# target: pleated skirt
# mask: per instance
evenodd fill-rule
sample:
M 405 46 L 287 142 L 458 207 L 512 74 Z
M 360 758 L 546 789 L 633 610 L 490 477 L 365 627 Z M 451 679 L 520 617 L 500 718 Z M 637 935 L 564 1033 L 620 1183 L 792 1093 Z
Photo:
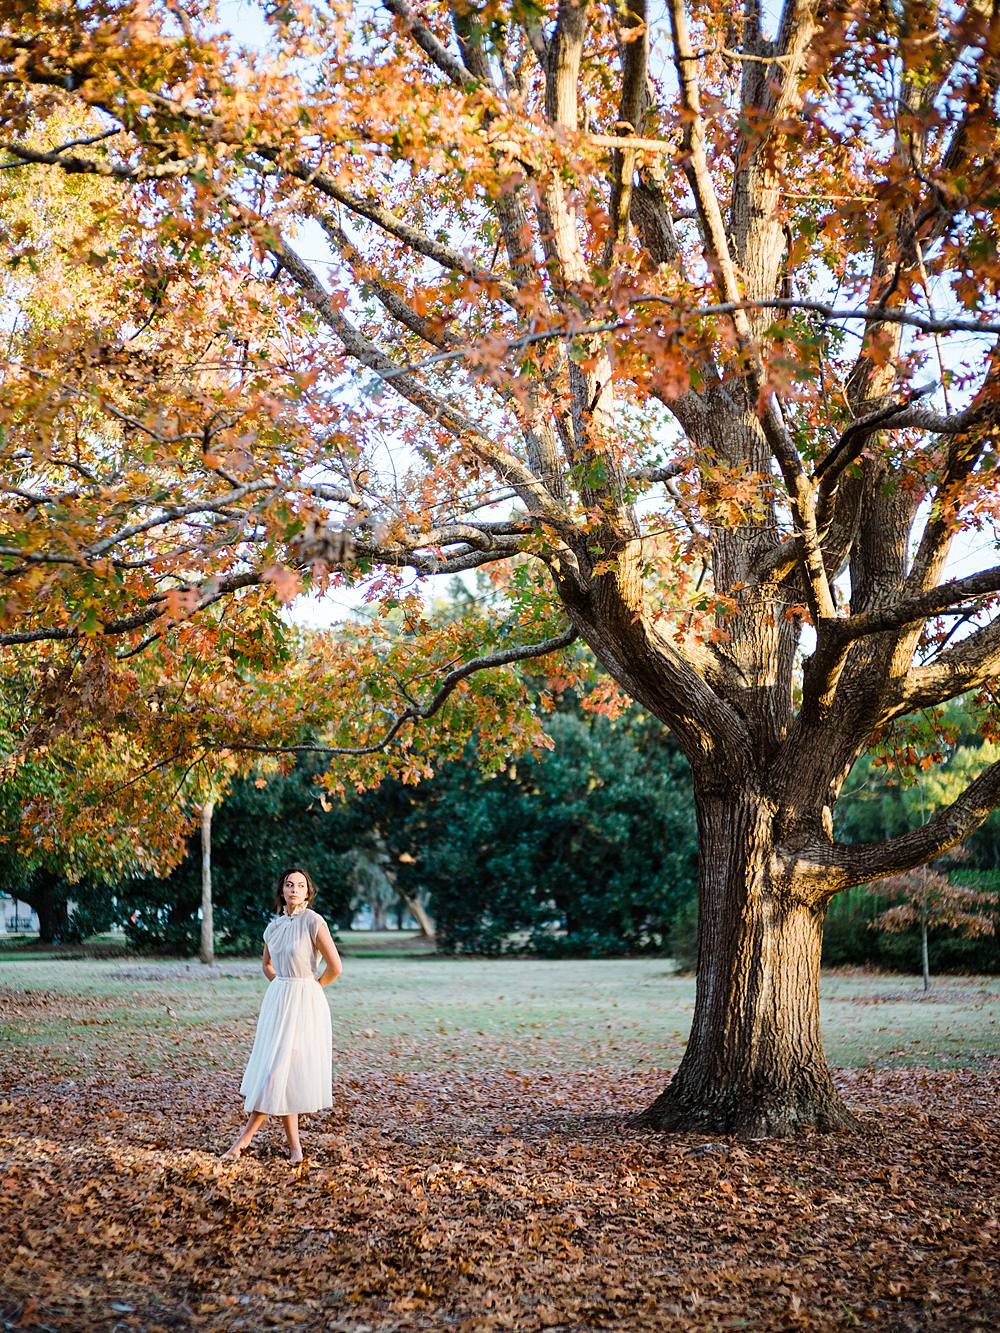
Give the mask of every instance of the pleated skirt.
M 252 1049 L 240 1088 L 247 1112 L 256 1111 L 271 1115 L 304 1114 L 332 1107 L 332 1030 L 330 1012 L 324 990 L 315 979 L 278 976 L 270 982 L 264 994 Z

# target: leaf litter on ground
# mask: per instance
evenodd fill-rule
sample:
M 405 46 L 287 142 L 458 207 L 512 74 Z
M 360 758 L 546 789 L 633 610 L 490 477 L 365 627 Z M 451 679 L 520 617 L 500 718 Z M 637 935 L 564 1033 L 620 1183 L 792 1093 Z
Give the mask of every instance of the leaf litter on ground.
M 237 1165 L 217 1160 L 243 1120 L 238 1088 L 242 1032 L 207 1033 L 201 1046 L 168 1021 L 142 1038 L 163 1045 L 154 1068 L 136 1061 L 100 1027 L 122 1001 L 36 991 L 3 999 L 26 1002 L 21 1017 L 49 1009 L 98 1033 L 100 1057 L 86 1070 L 70 1070 L 66 1045 L 25 1045 L 0 1073 L 0 1314 L 6 1328 L 45 1330 L 255 1330 L 280 1327 L 374 1333 L 436 1331 L 818 1329 L 872 1326 L 895 1330 L 995 1330 L 1000 1324 L 999 1062 L 973 1070 L 871 1068 L 840 1072 L 838 1082 L 858 1117 L 857 1133 L 760 1142 L 639 1132 L 628 1121 L 664 1085 L 668 1069 L 544 1068 L 519 1063 L 516 1044 L 507 1068 L 448 1063 L 416 1069 L 392 1057 L 374 1033 L 340 1054 L 332 1112 L 302 1118 L 307 1164 L 296 1171 L 285 1161 L 282 1130 L 271 1121 Z

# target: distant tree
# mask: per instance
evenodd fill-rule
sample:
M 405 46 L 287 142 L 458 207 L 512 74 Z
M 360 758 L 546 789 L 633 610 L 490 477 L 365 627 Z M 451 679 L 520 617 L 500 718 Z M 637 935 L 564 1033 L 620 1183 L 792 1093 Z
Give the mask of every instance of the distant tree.
M 930 986 L 928 938 L 930 930 L 944 929 L 958 932 L 968 938 L 993 935 L 995 930 L 993 914 L 982 909 L 996 906 L 996 901 L 991 894 L 960 886 L 951 882 L 947 875 L 927 865 L 901 875 L 884 879 L 873 886 L 882 897 L 897 900 L 896 905 L 882 912 L 871 924 L 874 930 L 892 933 L 918 932 L 921 944 L 923 987 L 926 992 Z
M 671 924 L 680 906 L 695 893 L 697 854 L 695 816 L 685 760 L 675 743 L 635 708 L 616 719 L 581 710 L 569 701 L 547 723 L 554 747 L 537 758 L 521 757 L 493 776 L 480 774 L 474 755 L 445 767 L 418 788 L 399 788 L 392 797 L 395 816 L 385 818 L 388 839 L 396 853 L 410 852 L 413 860 L 398 864 L 399 880 L 411 894 L 426 894 L 435 919 L 439 944 L 445 949 L 497 952 L 509 947 L 512 934 L 518 937 L 517 948 L 546 952 L 597 956 L 667 949 Z
M 385 930 L 388 924 L 387 915 L 390 908 L 400 900 L 386 872 L 385 860 L 374 847 L 357 846 L 344 853 L 340 860 L 344 875 L 354 889 L 351 904 L 352 911 L 369 910 L 373 930 Z
M 256 949 L 273 910 L 274 885 L 280 872 L 289 865 L 303 864 L 316 878 L 319 894 L 316 908 L 339 925 L 349 918 L 353 887 L 340 859 L 367 831 L 360 812 L 330 799 L 316 783 L 318 765 L 305 758 L 288 771 L 254 772 L 234 778 L 227 793 L 214 809 L 212 823 L 212 892 L 216 950 L 227 953 Z M 121 879 L 114 888 L 128 937 L 138 948 L 192 954 L 198 952 L 200 936 L 199 910 L 202 900 L 202 862 L 200 837 L 194 827 L 177 866 L 166 876 L 144 875 Z
M 434 926 L 420 895 L 407 892 L 400 880 L 396 861 L 380 828 L 375 824 L 365 840 L 344 856 L 343 862 L 356 886 L 355 909 L 367 907 L 371 913 L 373 929 L 386 929 L 388 911 L 394 906 L 401 919 L 403 913 L 409 914 L 416 923 L 421 935 L 428 939 L 435 938 Z M 398 855 L 398 862 L 403 865 L 416 863 L 412 853 L 405 851 Z

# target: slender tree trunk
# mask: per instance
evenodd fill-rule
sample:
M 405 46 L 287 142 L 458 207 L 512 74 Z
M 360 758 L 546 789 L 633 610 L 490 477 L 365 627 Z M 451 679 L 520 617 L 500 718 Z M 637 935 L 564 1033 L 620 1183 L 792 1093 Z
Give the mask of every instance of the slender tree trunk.
M 926 993 L 930 988 L 929 955 L 928 948 L 928 927 L 926 917 L 923 917 L 921 924 L 921 947 L 923 988 Z
M 387 879 L 398 896 L 400 909 L 407 910 L 417 923 L 421 936 L 427 939 L 435 939 L 435 925 L 423 906 L 416 897 L 412 897 L 404 891 L 399 882 L 398 875 L 394 867 L 384 841 L 380 838 L 378 846 L 384 866 Z M 400 927 L 402 923 L 400 915 L 397 922 Z
M 434 924 L 423 906 L 416 897 L 412 897 L 405 893 L 397 884 L 396 890 L 403 905 L 417 923 L 421 937 L 428 939 L 433 939 L 435 935 Z
M 777 868 L 773 844 L 773 806 L 739 792 L 696 792 L 700 836 L 698 980 L 695 1013 L 686 1052 L 670 1085 L 640 1118 L 640 1123 L 657 1129 L 731 1133 L 752 1137 L 790 1134 L 810 1125 L 827 1131 L 852 1122 L 834 1086 L 824 1053 L 819 1023 L 819 977 L 824 910 L 810 903 Z
M 207 800 L 201 808 L 201 876 L 202 890 L 201 915 L 200 959 L 203 964 L 210 965 L 214 963 L 214 932 L 212 886 L 211 849 L 211 830 L 214 807 L 214 800 Z

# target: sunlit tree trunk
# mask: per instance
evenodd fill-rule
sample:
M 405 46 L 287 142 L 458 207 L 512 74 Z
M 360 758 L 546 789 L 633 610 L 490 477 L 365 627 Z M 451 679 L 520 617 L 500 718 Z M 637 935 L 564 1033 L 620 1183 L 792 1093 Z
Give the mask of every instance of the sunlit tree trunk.
M 210 965 L 214 963 L 214 934 L 211 853 L 211 829 L 215 801 L 210 799 L 201 806 L 201 883 L 202 889 L 201 912 L 200 959 L 203 964 Z
M 832 1081 L 821 1038 L 819 1008 L 820 960 L 824 909 L 811 901 L 809 889 L 776 871 L 772 809 L 762 800 L 731 791 L 708 793 L 697 793 L 701 842 L 699 884 L 699 951 L 695 1015 L 685 1055 L 671 1083 L 639 1120 L 654 1128 L 734 1133 L 744 1136 L 785 1135 L 810 1126 L 828 1130 L 849 1124 L 850 1118 Z
M 405 908 L 416 921 L 421 937 L 427 939 L 433 939 L 435 935 L 434 923 L 423 906 L 418 899 L 407 894 L 397 884 L 396 889 L 402 903 Z

